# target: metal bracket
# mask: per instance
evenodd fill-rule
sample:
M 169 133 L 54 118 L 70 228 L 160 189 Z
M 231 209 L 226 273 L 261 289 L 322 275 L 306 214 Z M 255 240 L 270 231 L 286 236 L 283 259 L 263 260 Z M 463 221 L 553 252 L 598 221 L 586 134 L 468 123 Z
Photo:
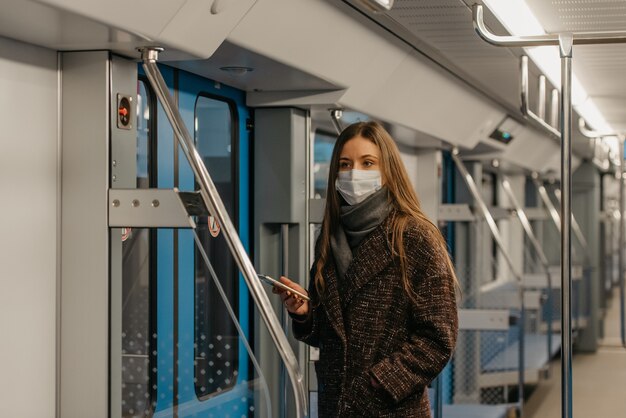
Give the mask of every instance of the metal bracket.
M 109 189 L 109 227 L 163 228 L 195 228 L 194 216 L 209 215 L 198 192 L 181 192 L 175 188 L 173 189 Z
M 329 108 L 332 123 L 335 128 L 337 135 L 338 135 L 343 131 L 343 127 L 341 123 L 341 118 L 343 114 L 343 109 L 339 108 L 331 108 L 330 110 Z
M 438 219 L 441 221 L 445 221 L 454 222 L 458 221 L 463 222 L 471 222 L 476 220 L 476 216 L 472 212 L 468 204 L 443 204 L 439 206 L 438 215 Z
M 459 327 L 460 330 L 487 330 L 492 331 L 509 329 L 509 319 L 510 311 L 507 309 L 498 309 L 494 310 L 482 309 L 458 309 Z

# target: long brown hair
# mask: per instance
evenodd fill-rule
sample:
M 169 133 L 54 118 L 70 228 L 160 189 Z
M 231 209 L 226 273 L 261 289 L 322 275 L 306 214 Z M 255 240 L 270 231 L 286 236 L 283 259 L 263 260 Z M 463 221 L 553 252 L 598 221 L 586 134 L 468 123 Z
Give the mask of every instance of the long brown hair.
M 323 274 L 323 269 L 332 258 L 330 246 L 330 236 L 339 223 L 340 198 L 335 189 L 335 183 L 339 169 L 339 162 L 340 154 L 346 142 L 358 136 L 368 139 L 378 146 L 381 154 L 380 163 L 381 175 L 389 192 L 389 204 L 393 206 L 391 224 L 391 247 L 394 258 L 398 261 L 404 287 L 409 297 L 413 302 L 417 302 L 415 293 L 411 287 L 407 271 L 407 265 L 403 243 L 403 233 L 411 222 L 417 223 L 423 231 L 427 231 L 428 240 L 432 238 L 434 246 L 441 254 L 446 263 L 450 273 L 456 283 L 453 265 L 448 255 L 446 243 L 438 228 L 429 220 L 422 210 L 417 196 L 411 184 L 396 144 L 384 128 L 378 122 L 357 122 L 344 129 L 339 136 L 335 144 L 330 162 L 326 206 L 318 245 L 319 257 L 316 263 L 314 282 L 318 295 L 323 298 L 326 286 Z

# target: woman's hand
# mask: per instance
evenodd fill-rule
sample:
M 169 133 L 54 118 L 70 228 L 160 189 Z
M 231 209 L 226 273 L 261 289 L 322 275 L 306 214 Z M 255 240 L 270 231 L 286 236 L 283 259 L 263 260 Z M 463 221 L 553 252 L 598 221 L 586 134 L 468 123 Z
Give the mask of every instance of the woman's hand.
M 280 295 L 282 301 L 288 311 L 297 315 L 306 315 L 309 311 L 309 303 L 296 294 L 273 286 L 272 292 Z M 301 293 L 308 295 L 307 291 L 297 284 L 282 275 L 280 281 L 289 287 Z

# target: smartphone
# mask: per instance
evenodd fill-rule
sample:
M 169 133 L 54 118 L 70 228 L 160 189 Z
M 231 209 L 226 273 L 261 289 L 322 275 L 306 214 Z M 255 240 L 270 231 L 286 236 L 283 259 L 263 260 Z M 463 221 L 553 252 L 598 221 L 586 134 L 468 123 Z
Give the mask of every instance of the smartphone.
M 306 295 L 296 290 L 295 290 L 281 282 L 269 276 L 261 274 L 256 274 L 260 279 L 267 284 L 277 287 L 283 290 L 289 291 L 299 296 L 306 301 L 310 301 L 310 298 Z

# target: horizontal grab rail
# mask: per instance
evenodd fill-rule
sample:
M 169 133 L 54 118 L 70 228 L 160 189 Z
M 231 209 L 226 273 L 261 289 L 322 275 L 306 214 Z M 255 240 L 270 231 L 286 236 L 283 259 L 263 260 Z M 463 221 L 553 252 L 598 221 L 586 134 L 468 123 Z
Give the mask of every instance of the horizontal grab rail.
M 587 127 L 585 119 L 581 117 L 578 124 L 579 130 L 585 137 L 593 139 L 597 138 L 606 137 L 615 137 L 619 138 L 624 136 L 624 133 L 616 131 L 607 131 L 605 132 L 592 130 Z
M 475 3 L 472 7 L 473 23 L 475 30 L 480 37 L 488 43 L 497 46 L 520 47 L 549 46 L 559 46 L 559 34 L 546 34 L 526 36 L 513 36 L 509 35 L 505 36 L 496 35 L 489 31 L 484 23 L 483 6 Z M 626 43 L 626 32 L 620 31 L 604 31 L 600 32 L 579 32 L 573 33 L 573 44 L 578 45 Z

